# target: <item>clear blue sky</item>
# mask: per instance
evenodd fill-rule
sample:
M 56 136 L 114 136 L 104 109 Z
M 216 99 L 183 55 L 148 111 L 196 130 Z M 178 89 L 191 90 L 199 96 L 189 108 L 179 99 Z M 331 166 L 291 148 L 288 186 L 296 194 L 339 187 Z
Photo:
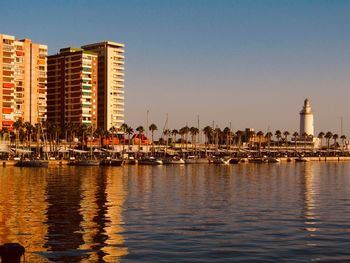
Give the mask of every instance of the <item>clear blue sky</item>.
M 290 1 L 180 0 L 77 1 L 7 1 L 1 3 L 0 32 L 22 38 L 30 38 L 35 42 L 49 45 L 49 54 L 57 53 L 60 48 L 80 45 L 106 40 L 121 42 L 126 44 L 126 122 L 135 128 L 139 125 L 146 126 L 146 113 L 149 109 L 149 124 L 153 122 L 162 130 L 168 112 L 170 129 L 197 125 L 197 115 L 199 115 L 201 127 L 214 123 L 222 128 L 231 124 L 234 130 L 250 127 L 264 131 L 287 130 L 292 133 L 299 130 L 299 112 L 306 97 L 310 98 L 315 117 L 315 131 L 330 131 L 340 133 L 340 120 L 343 115 L 344 133 L 350 138 L 350 1 Z

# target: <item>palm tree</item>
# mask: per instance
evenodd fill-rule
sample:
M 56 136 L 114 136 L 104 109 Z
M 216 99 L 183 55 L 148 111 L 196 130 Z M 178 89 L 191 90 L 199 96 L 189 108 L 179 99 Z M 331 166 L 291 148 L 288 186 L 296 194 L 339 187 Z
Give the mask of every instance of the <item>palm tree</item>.
M 268 150 L 270 150 L 270 145 L 272 136 L 273 136 L 272 132 L 268 132 L 265 134 L 265 138 L 267 139 L 268 146 Z
M 211 139 L 213 131 L 212 127 L 208 126 L 207 126 L 203 128 L 204 135 L 206 136 L 206 141 L 205 143 L 208 147 L 208 149 L 211 142 Z
M 149 127 L 149 131 L 151 131 L 152 145 L 152 150 L 154 153 L 155 148 L 154 150 L 154 132 L 159 129 L 157 127 L 156 125 L 152 123 Z
M 333 135 L 332 132 L 328 131 L 325 136 L 325 137 L 327 141 L 327 155 L 329 155 L 330 143 L 330 139 L 331 139 Z
M 168 145 L 168 141 L 169 137 L 171 134 L 171 133 L 170 129 L 165 129 L 163 132 L 163 133 L 165 137 L 165 141 L 166 145 Z
M 183 148 L 184 142 L 185 138 L 184 140 L 185 135 L 185 131 L 184 127 L 179 129 L 179 134 L 181 137 L 181 148 Z
M 288 148 L 288 136 L 291 134 L 287 131 L 284 131 L 283 135 L 284 135 L 286 147 L 286 152 Z
M 169 139 L 168 139 L 171 134 L 171 133 L 170 129 L 165 129 L 163 132 L 163 133 L 165 136 L 165 146 L 166 144 L 165 149 L 165 155 L 167 155 L 167 152 Z
M 264 137 L 264 133 L 262 131 L 258 131 L 257 135 L 259 143 L 259 151 L 260 153 L 261 147 L 262 138 Z
M 15 141 L 16 151 L 18 146 L 19 140 L 20 132 L 23 127 L 23 123 L 22 118 L 19 118 L 18 120 L 13 123 L 13 127 L 16 135 L 16 143 Z
M 176 137 L 178 133 L 179 135 L 179 131 L 177 129 L 173 129 L 171 132 L 172 136 L 173 134 L 174 140 L 174 146 L 176 143 Z
M 33 131 L 33 127 L 30 122 L 25 122 L 24 125 L 25 134 L 27 145 L 29 148 L 30 150 L 31 146 L 31 135 Z
M 182 127 L 179 131 L 180 136 L 181 134 L 183 144 L 185 141 L 186 143 L 186 148 L 187 150 L 187 145 L 188 141 L 187 138 L 189 132 L 189 128 L 186 124 L 186 126 Z
M 7 138 L 8 132 L 9 134 L 9 129 L 7 127 L 3 127 L 1 130 L 1 134 L 3 139 L 6 140 Z
M 82 149 L 84 149 L 85 145 L 85 136 L 87 132 L 89 127 L 88 126 L 87 124 L 80 124 L 79 127 L 79 131 L 78 131 L 81 136 L 81 141 Z
M 223 135 L 225 136 L 226 148 L 229 149 L 231 136 L 232 135 L 231 133 L 231 129 L 229 127 L 225 127 L 223 131 Z
M 281 137 L 282 137 L 282 134 L 280 130 L 276 130 L 275 135 L 277 139 L 277 143 L 278 149 L 279 151 L 279 146 L 281 145 L 279 145 Z
M 346 137 L 347 136 L 343 135 L 340 137 L 342 141 L 342 152 L 344 151 L 344 143 L 346 139 Z M 343 154 L 344 153 L 342 153 L 342 154 Z
M 299 135 L 299 133 L 298 132 L 294 132 L 293 134 L 295 145 L 295 151 L 296 153 L 297 145 L 297 139 Z
M 61 127 L 55 124 L 53 125 L 52 125 L 51 129 L 52 129 L 51 131 L 54 139 L 55 145 L 54 143 L 55 150 L 56 152 L 59 142 L 59 135 L 61 131 Z
M 123 146 L 122 151 L 124 155 L 125 147 L 125 142 L 126 144 L 125 135 L 127 131 L 128 127 L 129 126 L 125 123 L 123 123 L 120 127 L 121 132 L 122 130 L 123 136 Z
M 308 139 L 308 135 L 305 131 L 302 135 L 304 144 L 304 151 L 306 151 L 306 144 Z
M 128 150 L 130 147 L 130 138 L 131 136 L 134 132 L 133 127 L 132 129 L 129 125 L 127 129 L 126 128 L 126 133 L 128 136 Z
M 52 152 L 52 149 L 53 145 L 52 147 L 51 133 L 50 131 L 52 130 L 52 126 L 53 124 L 46 121 L 42 123 L 43 133 L 43 137 L 45 141 L 46 138 L 46 140 L 49 144 L 49 151 Z
M 99 127 L 94 131 L 94 135 L 92 136 L 97 137 L 99 138 L 101 147 L 105 146 L 104 145 L 103 141 L 104 133 L 104 129 L 100 127 Z M 67 130 L 66 133 L 67 135 Z
M 250 131 L 249 131 L 248 135 L 248 139 L 250 147 L 254 146 L 255 142 L 255 140 L 256 132 L 252 130 Z
M 323 139 L 325 135 L 325 133 L 321 131 L 318 135 L 318 137 L 320 140 L 320 149 L 322 149 L 322 145 Z
M 120 130 L 124 132 L 122 133 L 125 133 L 128 127 L 129 126 L 125 123 L 124 123 L 120 126 Z
M 221 143 L 221 136 L 222 132 L 220 128 L 218 128 L 218 127 L 214 129 L 214 141 L 217 146 L 216 145 L 217 149 Z
M 4 137 L 3 139 L 4 135 L 4 132 L 2 128 L 0 131 L 1 138 L 3 141 Z
M 42 128 L 42 127 L 41 123 L 36 123 L 33 129 L 33 131 L 36 136 L 37 147 L 37 151 L 39 152 L 40 146 L 40 139 Z
M 111 126 L 109 130 L 109 131 L 111 135 L 111 139 L 112 149 L 114 152 L 114 135 L 117 131 L 118 130 L 115 126 Z
M 76 135 L 79 133 L 80 129 L 80 125 L 77 123 L 69 122 L 69 125 L 67 125 L 67 131 L 69 134 L 68 139 L 69 137 L 69 147 L 72 148 L 72 142 L 76 139 Z
M 190 131 L 190 128 L 186 125 L 184 128 L 183 126 L 185 134 L 186 150 L 187 150 L 188 144 L 188 135 Z
M 191 140 L 192 142 L 192 149 L 194 146 L 194 150 L 196 153 L 196 137 L 199 132 L 199 129 L 195 127 L 191 127 L 190 129 L 190 133 L 192 138 Z
M 68 134 L 71 133 L 72 127 L 73 126 L 71 122 L 66 122 L 64 125 L 65 140 L 67 144 L 68 142 L 68 136 L 69 138 Z
M 138 131 L 139 137 L 138 135 L 139 141 L 139 152 L 141 149 L 141 145 L 142 135 L 145 130 L 143 126 L 138 126 L 136 129 L 137 133 Z
M 237 137 L 238 150 L 239 149 L 240 149 L 241 144 L 242 142 L 242 138 L 244 134 L 244 132 L 240 130 L 239 130 L 235 133 Z
M 110 134 L 109 130 L 103 130 L 103 135 L 102 133 L 103 139 L 101 139 L 105 142 L 106 142 L 107 145 L 104 146 L 107 148 L 109 147 L 109 139 L 111 135 L 111 132 Z
M 333 134 L 332 139 L 333 137 L 334 143 L 334 151 L 336 151 L 338 147 L 337 139 L 339 138 L 338 134 Z

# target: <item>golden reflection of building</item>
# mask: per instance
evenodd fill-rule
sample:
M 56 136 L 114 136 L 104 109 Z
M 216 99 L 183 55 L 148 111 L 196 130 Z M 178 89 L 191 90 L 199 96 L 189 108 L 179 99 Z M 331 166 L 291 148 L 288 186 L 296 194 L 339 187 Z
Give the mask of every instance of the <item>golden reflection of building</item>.
M 47 180 L 46 182 L 47 169 L 36 169 L 18 168 L 9 166 L 3 168 L 0 184 L 0 243 L 6 243 L 10 242 L 19 243 L 25 247 L 26 251 L 26 262 L 47 262 L 47 260 L 40 257 L 36 253 L 45 251 L 44 244 L 48 229 L 46 224 L 47 218 L 46 212 L 48 208 L 46 197 L 46 190 Z
M 315 210 L 317 207 L 317 202 L 316 197 L 317 199 L 318 191 L 317 178 L 314 173 L 314 164 L 310 162 L 311 163 L 305 163 L 303 176 L 304 180 L 303 184 L 304 186 L 304 214 L 303 212 L 305 222 L 303 223 L 306 225 L 305 229 L 309 232 L 313 232 L 317 231 L 317 213 L 316 215 Z
M 89 250 L 93 251 L 87 258 L 82 260 L 82 262 L 98 262 L 98 257 L 97 252 L 92 248 L 95 246 L 94 239 L 98 231 L 98 227 L 96 222 L 94 218 L 98 213 L 98 206 L 96 200 L 97 183 L 97 179 L 96 175 L 92 173 L 92 170 L 88 170 L 81 180 L 81 193 L 80 212 L 82 216 L 82 220 L 80 224 L 82 231 L 82 235 L 83 243 L 79 247 L 80 250 Z
M 104 231 L 108 238 L 105 241 L 105 245 L 102 249 L 105 254 L 103 260 L 107 262 L 118 262 L 124 256 L 128 254 L 128 250 L 124 245 L 125 241 L 122 232 L 124 231 L 123 224 L 124 224 L 122 216 L 123 210 L 123 205 L 127 195 L 127 191 L 125 190 L 127 182 L 124 182 L 123 169 L 122 167 L 113 167 L 106 170 L 107 181 L 106 190 L 106 195 L 107 201 L 106 205 L 107 209 L 106 216 L 106 222 Z
M 81 260 L 81 262 L 119 262 L 121 258 L 127 254 L 127 248 L 123 246 L 125 242 L 121 233 L 124 232 L 122 215 L 123 209 L 123 204 L 127 193 L 124 189 L 123 172 L 123 167 L 107 168 L 98 172 L 91 170 L 86 172 L 82 179 L 81 190 L 82 194 L 81 196 L 80 211 L 83 220 L 80 224 L 82 233 L 83 244 L 78 247 L 81 250 L 91 251 L 88 257 Z

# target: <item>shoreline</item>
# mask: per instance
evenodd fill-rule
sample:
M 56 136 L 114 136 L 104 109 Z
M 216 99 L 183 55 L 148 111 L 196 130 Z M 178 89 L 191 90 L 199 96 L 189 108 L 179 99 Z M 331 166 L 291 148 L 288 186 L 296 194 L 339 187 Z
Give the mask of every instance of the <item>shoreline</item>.
M 330 156 L 326 157 L 322 156 L 323 157 L 306 157 L 307 160 L 311 162 L 345 162 L 350 161 L 350 156 L 338 156 L 340 157 L 334 156 Z M 68 165 L 69 161 L 70 160 L 49 160 L 49 166 L 61 166 Z M 294 157 L 280 157 L 280 162 L 283 163 L 292 162 L 296 162 Z M 17 161 L 13 160 L 2 160 L 2 166 L 14 166 Z M 243 161 L 239 162 L 242 163 L 249 164 L 248 159 L 249 158 L 242 158 Z M 123 164 L 127 166 L 130 164 Z M 233 165 L 235 164 L 230 164 Z

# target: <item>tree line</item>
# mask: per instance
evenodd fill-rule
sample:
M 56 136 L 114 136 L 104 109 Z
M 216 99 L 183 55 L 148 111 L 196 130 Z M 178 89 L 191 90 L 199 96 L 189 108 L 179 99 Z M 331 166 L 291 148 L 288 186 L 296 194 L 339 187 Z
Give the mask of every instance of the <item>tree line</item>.
M 146 130 L 143 126 L 138 126 L 135 130 L 125 123 L 120 126 L 120 128 L 112 127 L 108 130 L 100 128 L 93 129 L 93 126 L 85 124 L 77 124 L 68 122 L 62 127 L 58 125 L 47 122 L 34 124 L 28 122 L 24 122 L 20 119 L 13 123 L 13 130 L 11 131 L 5 127 L 0 130 L 0 134 L 2 138 L 8 139 L 13 143 L 25 145 L 31 147 L 33 143 L 38 143 L 44 140 L 51 144 L 58 144 L 62 139 L 71 146 L 76 139 L 83 148 L 89 139 L 99 139 L 102 146 L 104 140 L 109 139 L 118 138 L 120 142 L 131 144 L 131 139 L 133 135 L 140 139 L 144 134 Z M 244 142 L 255 145 L 260 148 L 264 145 L 269 147 L 272 143 L 275 146 L 287 146 L 292 143 L 289 139 L 293 140 L 295 145 L 300 138 L 305 141 L 312 141 L 313 137 L 305 133 L 300 135 L 297 131 L 291 134 L 288 130 L 283 132 L 276 130 L 274 134 L 269 131 L 265 133 L 262 131 L 245 131 L 241 130 L 233 131 L 228 127 L 221 129 L 217 127 L 206 126 L 201 130 L 197 127 L 189 127 L 187 125 L 178 129 L 164 129 L 160 138 L 157 143 L 162 144 L 175 143 L 179 143 L 187 146 L 188 142 L 196 146 L 199 142 L 198 133 L 203 132 L 205 138 L 204 145 L 210 145 L 227 146 L 232 145 L 241 146 Z M 323 140 L 326 139 L 326 145 L 328 150 L 331 146 L 339 147 L 338 139 L 340 138 L 343 146 L 346 140 L 346 135 L 338 135 L 329 131 L 325 133 L 321 131 L 317 137 L 320 141 L 320 145 L 323 146 Z M 154 135 L 158 128 L 156 124 L 152 123 L 148 128 L 151 133 L 151 139 L 149 142 L 153 147 L 155 143 Z M 333 144 L 330 143 L 333 138 Z M 272 139 L 275 135 L 275 140 Z

